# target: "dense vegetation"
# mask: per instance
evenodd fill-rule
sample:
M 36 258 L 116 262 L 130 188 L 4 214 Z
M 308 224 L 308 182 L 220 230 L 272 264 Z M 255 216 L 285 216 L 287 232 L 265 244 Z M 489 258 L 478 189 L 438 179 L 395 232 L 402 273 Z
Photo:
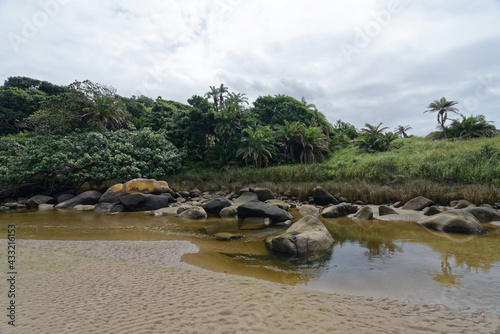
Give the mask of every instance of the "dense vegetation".
M 500 184 L 500 147 L 495 137 L 474 148 L 461 139 L 496 136 L 497 129 L 481 115 L 461 116 L 463 120 L 452 120 L 451 126 L 446 126 L 447 112 L 456 112 L 457 101 L 435 100 L 426 111 L 438 113 L 438 130 L 425 138 L 413 138 L 407 134 L 411 126 L 400 126 L 391 132 L 381 124 L 375 125 L 367 124 L 360 131 L 339 119 L 333 126 L 313 104 L 284 95 L 260 96 L 250 105 L 245 94 L 232 92 L 224 85 L 210 87 L 204 95 L 193 95 L 186 104 L 161 98 L 153 99 L 144 96 L 127 98 L 117 95 L 114 88 L 88 81 L 77 81 L 67 86 L 60 86 L 44 81 L 23 77 L 9 77 L 0 89 L 0 198 L 38 187 L 53 191 L 76 187 L 85 182 L 99 183 L 111 179 L 128 179 L 137 177 L 178 179 L 185 178 L 202 182 L 203 177 L 233 185 L 266 180 L 270 182 L 365 182 L 394 185 L 411 180 L 428 180 L 437 182 L 464 184 L 479 183 Z

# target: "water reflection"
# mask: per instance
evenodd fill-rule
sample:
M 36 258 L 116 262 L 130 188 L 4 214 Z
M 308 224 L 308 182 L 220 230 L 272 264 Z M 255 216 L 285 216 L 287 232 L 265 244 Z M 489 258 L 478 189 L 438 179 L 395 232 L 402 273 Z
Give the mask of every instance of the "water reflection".
M 441 272 L 434 275 L 433 278 L 438 282 L 449 288 L 453 286 L 454 285 L 459 285 L 458 277 L 459 278 L 463 276 L 461 275 L 457 275 L 452 273 L 453 268 L 452 267 L 449 262 L 451 256 L 447 254 L 443 255 L 443 259 L 441 261 Z

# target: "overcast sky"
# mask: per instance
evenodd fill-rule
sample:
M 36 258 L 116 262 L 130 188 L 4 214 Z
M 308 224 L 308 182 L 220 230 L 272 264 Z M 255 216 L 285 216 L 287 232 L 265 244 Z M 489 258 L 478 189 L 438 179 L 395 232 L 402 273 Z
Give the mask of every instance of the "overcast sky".
M 429 103 L 444 96 L 449 100 L 459 101 L 460 112 L 466 115 L 483 114 L 500 129 L 500 0 L 494 0 L 359 0 L 355 1 L 305 0 L 140 0 L 0 0 L 0 83 L 10 76 L 26 76 L 62 85 L 85 79 L 115 87 L 121 96 L 144 95 L 154 98 L 159 96 L 185 103 L 194 94 L 202 95 L 209 90 L 208 86 L 223 83 L 233 92 L 246 93 L 251 103 L 259 96 L 284 94 L 313 103 L 323 112 L 332 123 L 339 119 L 361 128 L 366 122 L 375 125 L 381 122 L 392 130 L 399 125 L 410 125 L 413 129 L 408 133 L 423 136 L 436 129 L 436 114 L 423 113 Z

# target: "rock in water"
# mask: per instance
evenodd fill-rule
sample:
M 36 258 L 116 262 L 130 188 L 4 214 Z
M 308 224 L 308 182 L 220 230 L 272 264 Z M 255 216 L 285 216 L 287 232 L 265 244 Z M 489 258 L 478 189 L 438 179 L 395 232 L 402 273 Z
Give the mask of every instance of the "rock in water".
M 102 194 L 100 192 L 93 190 L 89 190 L 91 191 L 87 191 L 64 202 L 60 203 L 55 206 L 56 209 L 71 208 L 72 208 L 77 205 L 81 204 L 82 205 L 93 205 L 97 204 Z
M 425 208 L 434 204 L 435 203 L 431 200 L 421 196 L 412 199 L 407 202 L 402 208 L 402 209 L 407 210 L 418 210 L 416 211 L 422 210 Z
M 268 200 L 275 199 L 275 197 L 273 193 L 270 189 L 263 187 L 250 187 L 249 190 L 254 193 L 258 196 L 258 200 L 264 202 Z
M 322 217 L 327 218 L 333 218 L 344 217 L 350 214 L 355 213 L 357 212 L 358 208 L 357 206 L 346 204 L 348 203 L 343 203 L 337 205 L 331 206 L 324 209 L 322 213 Z
M 371 207 L 366 206 L 359 209 L 359 211 L 355 214 L 354 218 L 364 220 L 372 220 L 373 218 L 373 211 Z
M 207 218 L 207 214 L 205 210 L 201 207 L 195 206 L 191 206 L 193 207 L 190 207 L 178 214 L 179 217 L 184 218 L 196 220 L 199 219 L 205 219 Z
M 295 223 L 284 233 L 276 236 L 268 237 L 266 241 L 267 246 L 272 250 L 281 253 L 293 255 L 302 255 L 312 253 L 325 252 L 333 243 L 333 239 L 323 223 L 316 217 L 309 215 L 304 217 Z
M 424 219 L 419 222 L 424 227 L 435 230 L 444 232 L 468 234 L 480 234 L 484 232 L 484 228 L 480 224 L 479 220 L 470 213 L 464 210 L 458 209 L 455 209 L 447 211 L 429 217 Z
M 481 223 L 486 223 L 492 221 L 500 221 L 500 212 L 492 208 L 484 207 L 470 207 L 463 210 L 471 214 L 476 217 L 479 221 Z
M 314 203 L 318 205 L 320 205 L 339 204 L 338 200 L 326 190 L 319 186 L 317 186 L 317 187 L 313 189 L 313 193 Z
M 209 214 L 219 214 L 222 209 L 228 207 L 232 206 L 232 202 L 227 199 L 228 198 L 221 197 L 220 198 L 216 198 L 212 200 L 211 200 L 203 205 L 203 209 Z
M 282 222 L 294 218 L 291 214 L 286 211 L 279 208 L 277 206 L 261 202 L 256 200 L 245 203 L 239 206 L 237 210 L 238 218 L 257 217 L 266 217 L 270 218 L 274 222 Z
M 133 211 L 146 211 L 155 210 L 169 206 L 169 196 L 148 194 L 137 192 L 131 194 L 120 197 L 120 201 L 128 210 Z
M 397 212 L 393 209 L 387 206 L 383 205 L 379 206 L 379 216 L 381 216 L 393 214 L 397 214 Z

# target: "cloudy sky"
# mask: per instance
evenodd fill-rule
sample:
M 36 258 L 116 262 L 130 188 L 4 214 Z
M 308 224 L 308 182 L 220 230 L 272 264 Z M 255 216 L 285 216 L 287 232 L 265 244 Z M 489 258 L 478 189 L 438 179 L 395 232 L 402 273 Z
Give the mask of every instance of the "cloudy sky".
M 26 76 L 65 85 L 77 80 L 88 80 L 114 86 L 122 96 L 145 95 L 154 98 L 159 96 L 185 103 L 194 94 L 202 95 L 208 91 L 208 86 L 223 83 L 232 91 L 246 94 L 252 102 L 259 96 L 284 94 L 313 103 L 323 112 L 332 123 L 339 119 L 361 128 L 366 123 L 387 125 L 391 130 L 400 125 L 410 125 L 413 129 L 409 133 L 423 136 L 434 130 L 437 124 L 436 115 L 423 112 L 429 103 L 442 97 L 459 101 L 460 112 L 466 115 L 483 114 L 500 129 L 500 0 L 362 0 L 352 1 L 314 0 L 140 0 L 0 0 L 0 83 L 10 76 Z

